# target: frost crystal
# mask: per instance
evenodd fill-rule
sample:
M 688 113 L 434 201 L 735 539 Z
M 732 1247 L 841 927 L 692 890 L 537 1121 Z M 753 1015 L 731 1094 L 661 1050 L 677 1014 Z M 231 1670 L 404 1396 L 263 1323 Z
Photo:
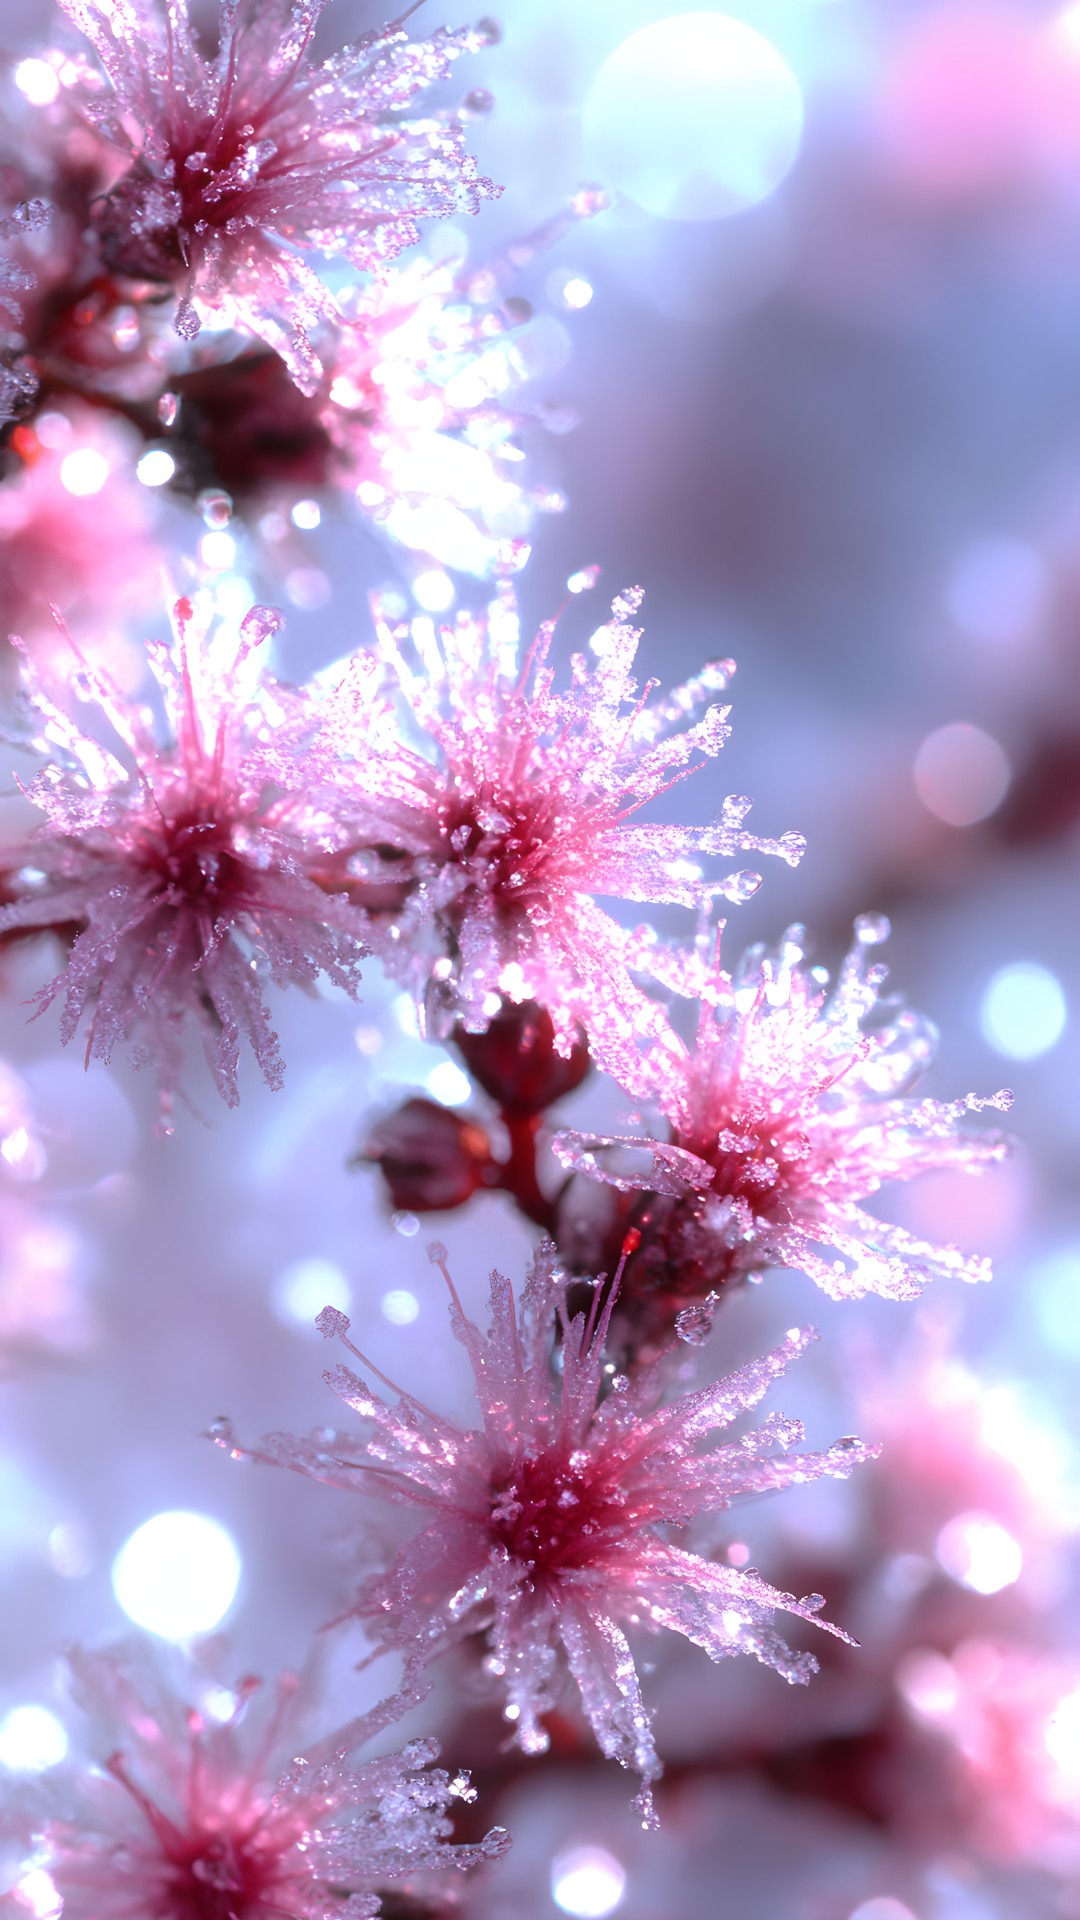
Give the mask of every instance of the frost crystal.
M 696 755 L 715 756 L 727 736 L 727 707 L 711 704 L 696 722 L 692 714 L 728 686 L 733 664 L 719 661 L 666 697 L 653 700 L 654 682 L 639 692 L 631 673 L 640 634 L 631 623 L 642 596 L 634 589 L 615 600 L 611 618 L 591 637 L 590 658 L 575 656 L 569 689 L 557 693 L 548 659 L 555 623 L 548 623 L 522 655 L 517 609 L 507 588 L 483 619 L 463 614 L 436 639 L 429 621 L 413 621 L 411 639 L 384 620 L 379 625 L 379 652 L 404 709 L 405 741 L 395 746 L 390 730 L 385 755 L 358 759 L 347 736 L 341 741 L 339 777 L 361 795 L 377 783 L 383 806 L 378 849 L 357 838 L 357 858 L 369 860 L 370 881 L 392 881 L 404 905 L 373 924 L 373 940 L 392 969 L 409 980 L 430 1011 L 481 1032 L 504 1002 L 537 1001 L 552 1013 L 559 1052 L 569 1054 L 585 1026 L 595 1058 L 630 1088 L 638 1081 L 639 1038 L 666 1027 L 659 1011 L 630 977 L 626 933 L 592 898 L 595 893 L 696 907 L 718 890 L 740 897 L 757 882 L 744 872 L 707 886 L 697 858 L 769 852 L 797 861 L 803 844 L 794 834 L 777 841 L 756 839 L 742 830 L 749 801 L 730 797 L 715 822 L 701 828 L 637 823 L 638 811 L 690 770 Z
M 175 603 L 176 644 L 147 646 L 163 723 L 76 655 L 77 672 L 66 682 L 28 659 L 22 668 L 29 723 L 21 744 L 50 762 L 25 789 L 47 821 L 24 845 L 4 852 L 7 906 L 0 908 L 0 935 L 35 929 L 79 928 L 66 967 L 36 995 L 39 1012 L 62 998 L 61 1037 L 67 1043 L 88 1014 L 87 1055 L 107 1060 L 118 1040 L 131 1039 L 136 1064 L 154 1063 L 166 1101 L 180 1081 L 185 1025 L 198 1026 L 219 1091 L 234 1105 L 240 1040 L 247 1037 L 269 1086 L 281 1083 L 282 1067 L 262 983 L 314 982 L 321 972 L 351 994 L 357 987 L 361 916 L 343 900 L 328 900 L 306 869 L 322 852 L 329 824 L 307 801 L 304 747 L 312 718 L 301 696 L 260 674 L 256 646 L 277 628 L 280 616 L 265 607 L 251 610 L 239 630 L 197 619 L 188 600 Z
M 696 1045 L 687 1049 L 673 1036 L 650 1054 L 643 1077 L 671 1129 L 669 1140 L 585 1136 L 566 1130 L 553 1143 L 564 1163 L 626 1192 L 641 1192 L 642 1246 L 625 1285 L 695 1294 L 763 1265 L 802 1268 L 835 1299 L 873 1291 L 897 1299 L 912 1298 L 929 1278 L 953 1274 L 972 1281 L 988 1277 L 989 1261 L 930 1244 L 869 1214 L 860 1203 L 884 1184 L 942 1168 L 975 1172 L 1001 1159 L 1007 1150 L 1000 1137 L 966 1130 L 967 1116 L 987 1106 L 1008 1110 L 1009 1093 L 945 1103 L 905 1097 L 933 1058 L 936 1035 L 928 1022 L 880 989 L 888 971 L 870 955 L 890 929 L 882 916 L 864 916 L 830 995 L 824 970 L 805 965 L 806 933 L 793 927 L 775 951 L 752 947 L 731 976 L 696 955 L 640 955 L 677 988 L 701 999 Z
M 308 331 L 320 322 L 341 320 L 334 301 L 305 254 L 338 256 L 354 268 L 369 269 L 418 239 L 417 219 L 475 210 L 481 198 L 496 191 L 464 152 L 462 124 L 452 113 L 408 117 L 415 94 L 446 77 L 459 54 L 483 44 L 483 33 L 440 29 L 427 41 L 410 41 L 400 20 L 364 35 L 319 65 L 309 51 L 325 0 L 221 0 L 217 55 L 205 59 L 183 0 L 62 0 L 66 13 L 97 51 L 100 66 L 71 67 L 71 99 L 128 164 L 96 215 L 103 257 L 111 271 L 177 288 L 176 331 L 189 340 L 201 330 L 196 303 L 226 308 L 281 353 L 299 385 L 312 392 L 320 370 Z
M 198 1704 L 176 1697 L 140 1647 L 134 1646 L 70 1656 L 78 1693 L 112 1747 L 102 1767 L 75 1784 L 72 1816 L 48 1820 L 39 1838 L 41 1858 L 71 1920 L 249 1920 L 329 1920 L 332 1915 L 357 1920 L 380 1913 L 379 1887 L 422 1870 L 469 1867 L 504 1850 L 505 1835 L 497 1828 L 476 1846 L 450 1846 L 448 1811 L 461 1786 L 431 1764 L 439 1752 L 432 1740 L 415 1740 L 396 1753 L 357 1764 L 349 1757 L 416 1703 L 416 1693 L 402 1692 L 297 1756 L 303 1697 L 298 1675 L 284 1675 L 260 1714 L 259 1681 L 246 1678 L 234 1692 L 192 1673 L 184 1689 Z M 249 1718 L 262 1722 L 247 1736 Z
M 23 257 L 20 243 L 27 235 L 44 228 L 49 218 L 49 205 L 40 198 L 21 199 L 13 206 L 0 204 L 0 336 L 9 329 L 18 330 L 22 320 L 22 296 L 32 290 L 37 278 Z M 37 383 L 34 374 L 11 356 L 0 354 L 0 424 L 4 423 L 32 398 Z
M 651 1820 L 650 1786 L 661 1770 L 626 1628 L 670 1629 L 700 1646 L 713 1659 L 749 1652 L 793 1682 L 805 1682 L 817 1666 L 811 1655 L 791 1652 L 770 1625 L 776 1607 L 816 1622 L 822 1599 L 781 1593 L 753 1571 L 742 1572 L 673 1543 L 668 1530 L 728 1508 L 740 1495 L 846 1472 L 873 1451 L 847 1440 L 818 1455 L 788 1451 L 803 1438 L 799 1423 L 776 1416 L 740 1440 L 721 1443 L 715 1436 L 761 1397 L 814 1336 L 795 1329 L 780 1348 L 728 1377 L 663 1405 L 660 1371 L 646 1369 L 632 1382 L 613 1377 L 602 1352 L 613 1300 L 572 1318 L 547 1245 L 533 1266 L 518 1314 L 509 1282 L 496 1272 L 491 1279 L 491 1329 L 486 1336 L 464 1314 L 451 1285 L 453 1331 L 471 1360 L 483 1425 L 462 1430 L 405 1393 L 391 1406 L 344 1364 L 326 1375 L 329 1385 L 371 1425 L 368 1441 L 271 1436 L 257 1454 L 316 1478 L 428 1513 L 428 1523 L 384 1572 L 366 1579 L 354 1610 L 378 1639 L 424 1661 L 455 1640 L 484 1632 L 487 1670 L 501 1683 L 516 1741 L 526 1753 L 544 1751 L 549 1741 L 541 1721 L 560 1691 L 563 1657 L 603 1753 L 640 1773 L 642 1813 Z M 322 1318 L 323 1333 L 346 1340 L 344 1315 Z M 551 1362 L 555 1317 L 562 1328 L 559 1370 Z M 215 1433 L 219 1443 L 240 1454 L 227 1427 Z

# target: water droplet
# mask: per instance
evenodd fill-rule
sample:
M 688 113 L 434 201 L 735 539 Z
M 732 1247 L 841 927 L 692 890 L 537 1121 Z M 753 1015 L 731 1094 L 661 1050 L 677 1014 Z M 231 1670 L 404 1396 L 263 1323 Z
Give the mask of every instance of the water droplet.
M 490 17 L 483 17 L 477 22 L 474 32 L 478 43 L 483 46 L 495 46 L 501 42 L 503 34 L 502 26 L 498 21 Z
M 185 340 L 192 341 L 197 337 L 201 329 L 200 319 L 190 301 L 185 296 L 178 303 L 174 321 L 174 327 L 177 334 Z
M 250 647 L 259 646 L 273 636 L 283 625 L 283 616 L 281 611 L 273 607 L 257 605 L 251 608 L 242 621 L 240 632 L 243 640 Z
M 413 1213 L 406 1211 L 400 1211 L 392 1214 L 391 1223 L 395 1231 L 403 1237 L 413 1238 L 419 1230 L 420 1223 L 418 1217 Z
M 715 1311 L 719 1301 L 719 1295 L 712 1291 L 703 1301 L 695 1303 L 679 1312 L 675 1320 L 675 1330 L 679 1339 L 687 1344 L 697 1346 L 706 1342 L 712 1330 Z
M 742 870 L 727 877 L 719 889 L 723 896 L 734 904 L 744 903 L 754 896 L 762 884 L 762 875 L 752 870 Z
M 232 518 L 233 504 L 231 497 L 221 489 L 207 489 L 199 495 L 196 504 L 204 522 L 210 529 L 219 530 L 227 526 Z
M 782 858 L 792 867 L 797 866 L 806 852 L 807 842 L 805 835 L 793 832 L 789 832 L 782 835 L 777 843 L 777 850 Z
M 165 427 L 171 427 L 177 419 L 180 404 L 178 395 L 171 391 L 163 394 L 157 403 L 157 413 L 160 420 Z

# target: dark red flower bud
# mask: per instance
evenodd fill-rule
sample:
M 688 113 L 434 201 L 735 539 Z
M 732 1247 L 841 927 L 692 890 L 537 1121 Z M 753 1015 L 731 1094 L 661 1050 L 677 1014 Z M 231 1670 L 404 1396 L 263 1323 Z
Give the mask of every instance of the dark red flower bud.
M 394 1209 L 423 1212 L 455 1208 L 465 1203 L 478 1188 L 490 1183 L 493 1167 L 488 1136 L 474 1120 L 425 1099 L 413 1097 L 375 1126 L 356 1159 L 379 1164 Z
M 517 1004 L 506 1002 L 483 1033 L 472 1033 L 459 1026 L 452 1037 L 474 1079 L 506 1112 L 521 1115 L 540 1113 L 581 1085 L 591 1065 L 587 1042 L 583 1030 L 567 1057 L 555 1050 L 554 1026 L 549 1011 L 533 1000 Z

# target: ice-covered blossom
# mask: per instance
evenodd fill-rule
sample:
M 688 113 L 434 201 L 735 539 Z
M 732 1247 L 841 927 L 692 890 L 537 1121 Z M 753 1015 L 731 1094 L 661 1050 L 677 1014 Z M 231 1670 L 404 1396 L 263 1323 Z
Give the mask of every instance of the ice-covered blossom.
M 699 860 L 768 852 L 796 862 L 804 845 L 796 834 L 769 841 L 744 832 L 749 800 L 729 796 L 715 821 L 700 827 L 639 823 L 640 810 L 724 744 L 728 707 L 705 703 L 728 688 L 733 663 L 717 662 L 664 698 L 653 698 L 654 682 L 639 690 L 632 673 L 640 633 L 631 623 L 642 597 L 636 589 L 620 596 L 584 654 L 574 656 L 569 687 L 558 692 L 549 656 L 555 623 L 546 624 L 529 647 L 521 647 L 517 607 L 507 587 L 483 617 L 465 614 L 439 632 L 424 618 L 402 632 L 385 617 L 378 622 L 378 654 L 398 701 L 380 753 L 358 756 L 346 734 L 334 776 L 359 804 L 377 791 L 381 810 L 378 836 L 357 832 L 352 868 L 359 900 L 372 885 L 389 881 L 401 891 L 402 907 L 373 919 L 373 940 L 392 970 L 410 983 L 437 1028 L 458 1019 L 481 1031 L 505 1002 L 537 1001 L 552 1013 L 559 1052 L 570 1054 L 584 1025 L 596 1060 L 632 1089 L 638 1082 L 639 1040 L 664 1029 L 663 1015 L 630 976 L 627 934 L 592 896 L 696 907 L 717 890 L 740 899 L 755 889 L 759 876 L 742 871 L 707 884 Z
M 930 1023 L 881 990 L 887 971 L 872 955 L 890 929 L 882 916 L 864 915 L 831 992 L 825 970 L 805 963 L 806 931 L 792 927 L 776 950 L 752 947 L 730 975 L 695 952 L 680 956 L 643 945 L 638 958 L 678 989 L 701 999 L 696 1041 L 687 1047 L 674 1036 L 650 1052 L 641 1077 L 670 1131 L 668 1138 L 589 1137 L 566 1130 L 553 1143 L 563 1162 L 626 1193 L 643 1195 L 619 1229 L 637 1225 L 643 1244 L 627 1275 L 625 1296 L 663 1299 L 671 1310 L 755 1269 L 776 1265 L 803 1269 L 835 1299 L 873 1291 L 899 1300 L 914 1297 L 927 1279 L 950 1275 L 973 1281 L 988 1277 L 989 1261 L 927 1243 L 902 1227 L 880 1221 L 861 1204 L 887 1183 L 938 1170 L 980 1171 L 1004 1157 L 1001 1137 L 969 1128 L 968 1116 L 987 1106 L 1007 1110 L 1009 1094 L 947 1102 L 907 1096 L 932 1060 L 937 1037 Z M 700 1305 L 680 1328 L 693 1337 Z
M 493 190 L 464 151 L 463 125 L 454 113 L 411 112 L 415 95 L 446 78 L 458 55 L 485 43 L 484 32 L 437 30 L 428 40 L 410 40 L 402 18 L 373 30 L 319 64 L 310 51 L 325 0 L 220 0 L 217 52 L 206 59 L 183 0 L 61 0 L 67 15 L 93 45 L 100 63 L 71 61 L 62 71 L 71 99 L 122 158 L 124 169 L 95 215 L 102 256 L 111 272 L 177 289 L 176 331 L 189 340 L 200 332 L 199 305 L 222 308 L 281 352 L 299 385 L 313 389 L 320 365 L 308 334 L 321 323 L 340 321 L 334 300 L 308 257 L 335 256 L 353 269 L 367 270 L 417 240 L 417 219 L 473 210 Z
M 155 1065 L 165 1101 L 180 1083 L 185 1028 L 199 1029 L 220 1094 L 234 1105 L 240 1040 L 247 1039 L 269 1086 L 279 1086 L 283 1069 L 265 998 L 265 983 L 315 982 L 321 973 L 351 994 L 357 987 L 362 921 L 345 899 L 328 899 L 307 870 L 321 856 L 329 826 L 307 799 L 305 746 L 312 720 L 302 696 L 262 673 L 257 647 L 278 627 L 280 615 L 255 607 L 238 629 L 211 620 L 182 599 L 174 606 L 175 641 L 146 648 L 159 712 L 124 693 L 106 673 L 75 656 L 66 679 L 28 657 L 23 669 L 27 725 L 18 743 L 48 762 L 24 790 L 46 817 L 44 826 L 2 855 L 7 904 L 0 909 L 0 935 L 36 929 L 78 928 L 66 966 L 36 994 L 39 1013 L 59 999 L 64 1042 L 87 1020 L 87 1055 L 107 1060 L 118 1042 L 130 1039 L 135 1063 Z
M 133 1645 L 69 1656 L 79 1700 L 94 1719 L 101 1746 L 94 1767 L 52 1790 L 56 1814 L 41 1825 L 35 1857 L 62 1901 L 68 1920 L 318 1920 L 360 1920 L 381 1912 L 379 1889 L 433 1870 L 470 1867 L 503 1851 L 507 1836 L 497 1828 L 477 1845 L 450 1845 L 452 1803 L 475 1798 L 466 1778 L 433 1767 L 439 1749 L 432 1740 L 412 1740 L 401 1751 L 365 1761 L 352 1756 L 402 1715 L 418 1696 L 405 1690 L 310 1746 L 300 1745 L 310 1708 L 299 1676 L 286 1673 L 264 1697 L 253 1678 L 228 1689 L 193 1667 L 178 1694 L 144 1648 Z
M 354 1610 L 378 1642 L 425 1660 L 466 1635 L 485 1634 L 487 1670 L 500 1684 L 516 1741 L 525 1752 L 541 1752 L 549 1744 L 542 1717 L 556 1702 L 568 1669 L 602 1751 L 642 1776 L 642 1813 L 651 1818 L 650 1786 L 661 1770 L 626 1628 L 668 1629 L 697 1644 L 713 1659 L 749 1652 L 793 1682 L 805 1682 L 817 1667 L 811 1654 L 791 1652 L 771 1625 L 777 1607 L 817 1622 L 822 1596 L 795 1599 L 759 1576 L 690 1550 L 671 1535 L 694 1520 L 722 1512 L 742 1495 L 846 1472 L 869 1451 L 851 1439 L 815 1455 L 790 1450 L 803 1438 L 800 1424 L 777 1415 L 736 1441 L 717 1438 L 738 1415 L 756 1404 L 813 1336 L 793 1329 L 779 1348 L 719 1381 L 665 1403 L 660 1370 L 643 1371 L 632 1383 L 617 1375 L 603 1355 L 613 1296 L 595 1294 L 590 1312 L 571 1316 L 550 1244 L 535 1260 L 518 1311 L 509 1281 L 496 1272 L 491 1277 L 491 1327 L 486 1335 L 462 1312 L 439 1247 L 432 1248 L 451 1287 L 451 1326 L 471 1359 L 482 1425 L 464 1430 L 403 1391 L 392 1405 L 345 1364 L 327 1374 L 328 1383 L 367 1424 L 366 1434 L 271 1435 L 256 1456 L 415 1511 L 427 1522 L 387 1568 L 365 1579 Z M 328 1307 L 317 1322 L 326 1336 L 338 1335 L 369 1372 L 391 1385 L 350 1343 L 346 1316 Z M 214 1437 L 239 1456 L 229 1425 L 220 1422 Z M 556 1364 L 552 1348 L 556 1323 L 563 1333 Z

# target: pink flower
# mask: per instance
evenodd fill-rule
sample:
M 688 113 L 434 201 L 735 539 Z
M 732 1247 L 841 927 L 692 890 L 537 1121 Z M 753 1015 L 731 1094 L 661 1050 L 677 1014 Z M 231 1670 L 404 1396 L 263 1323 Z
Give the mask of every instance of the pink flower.
M 192 605 L 176 602 L 176 643 L 147 647 L 164 723 L 155 728 L 151 709 L 126 697 L 107 675 L 75 657 L 79 672 L 55 688 L 46 667 L 23 666 L 31 723 L 25 744 L 50 762 L 25 790 L 47 819 L 34 836 L 4 856 L 7 905 L 0 909 L 0 936 L 18 930 L 80 926 L 66 966 L 36 995 L 39 1013 L 61 998 L 61 1039 L 66 1043 L 88 1016 L 87 1055 L 107 1060 L 118 1041 L 132 1040 L 135 1063 L 156 1065 L 165 1106 L 180 1081 L 185 1028 L 198 1027 L 220 1094 L 236 1104 L 240 1038 L 247 1038 L 269 1086 L 280 1086 L 283 1070 L 262 983 L 314 982 L 322 971 L 339 987 L 356 992 L 362 917 L 342 899 L 328 899 L 306 870 L 324 851 L 330 824 L 307 801 L 304 753 L 314 721 L 303 697 L 260 674 L 255 649 L 281 622 L 275 611 L 255 607 L 237 631 L 199 618 L 191 646 Z M 103 744 L 102 713 L 113 739 Z
M 38 1846 L 68 1920 L 244 1920 L 325 1920 L 344 1914 L 355 1920 L 380 1913 L 379 1888 L 420 1872 L 472 1866 L 505 1850 L 506 1835 L 496 1828 L 477 1846 L 448 1845 L 451 1805 L 474 1797 L 466 1779 L 431 1767 L 439 1752 L 431 1740 L 415 1740 L 396 1753 L 357 1764 L 350 1756 L 417 1702 L 417 1693 L 404 1691 L 302 1752 L 298 1744 L 303 1700 L 299 1676 L 286 1673 L 265 1705 L 256 1699 L 261 1682 L 248 1678 L 231 1691 L 189 1675 L 185 1687 L 198 1704 L 174 1694 L 139 1646 L 69 1656 L 79 1696 L 110 1744 L 107 1758 L 78 1785 L 74 1815 L 46 1822 Z
M 817 1622 L 820 1595 L 797 1600 L 761 1579 L 678 1546 L 669 1535 L 697 1518 L 724 1511 L 741 1495 L 847 1471 L 870 1451 L 849 1439 L 816 1456 L 787 1451 L 803 1437 L 799 1423 L 774 1416 L 758 1431 L 723 1445 L 713 1437 L 760 1398 L 814 1335 L 794 1329 L 780 1348 L 726 1378 L 664 1405 L 658 1370 L 620 1379 L 603 1355 L 612 1302 L 571 1319 L 549 1245 L 540 1251 L 517 1312 L 509 1282 L 496 1272 L 491 1279 L 491 1330 L 486 1336 L 464 1315 L 450 1279 L 452 1327 L 471 1361 L 483 1425 L 463 1430 L 405 1393 L 391 1406 L 346 1365 L 327 1373 L 328 1384 L 369 1424 L 369 1436 L 269 1437 L 256 1455 L 316 1478 L 419 1510 L 427 1522 L 384 1572 L 366 1579 L 354 1610 L 377 1640 L 424 1661 L 455 1641 L 481 1631 L 487 1639 L 486 1669 L 501 1683 L 516 1741 L 525 1752 L 542 1752 L 549 1742 L 540 1720 L 556 1701 L 566 1665 L 603 1753 L 641 1774 L 641 1812 L 651 1819 L 650 1786 L 661 1770 L 625 1628 L 669 1629 L 696 1643 L 713 1659 L 750 1652 L 793 1682 L 805 1682 L 817 1668 L 812 1655 L 791 1652 L 770 1625 L 776 1607 Z M 327 1307 L 317 1323 L 354 1353 L 345 1316 Z M 213 1436 L 239 1458 L 228 1423 L 218 1423 Z M 558 1370 L 551 1354 L 556 1319 L 563 1332 Z
M 890 929 L 881 916 L 864 916 L 830 995 L 824 971 L 805 964 L 806 931 L 793 927 L 775 952 L 753 947 L 730 976 L 700 956 L 641 952 L 670 985 L 701 1000 L 696 1043 L 687 1048 L 672 1034 L 649 1054 L 640 1077 L 671 1131 L 668 1138 L 588 1137 L 566 1130 L 553 1143 L 563 1162 L 621 1191 L 645 1196 L 619 1224 L 639 1227 L 643 1245 L 628 1267 L 621 1310 L 631 1310 L 636 1292 L 668 1313 L 668 1326 L 681 1297 L 695 1299 L 752 1270 L 775 1265 L 802 1268 L 835 1299 L 872 1291 L 897 1299 L 913 1298 L 929 1278 L 952 1274 L 972 1281 L 988 1277 L 989 1261 L 923 1242 L 901 1227 L 882 1222 L 860 1205 L 884 1184 L 942 1168 L 976 1172 L 1005 1156 L 1001 1138 L 967 1130 L 965 1120 L 984 1106 L 1007 1110 L 1008 1093 L 947 1103 L 905 1097 L 932 1060 L 936 1036 L 929 1023 L 880 990 L 887 971 L 869 956 Z M 699 1306 L 681 1328 L 690 1339 L 701 1325 Z
M 188 340 L 200 331 L 196 301 L 230 310 L 283 355 L 300 387 L 312 392 L 321 369 L 307 334 L 318 322 L 340 320 L 334 301 L 305 254 L 336 255 L 356 269 L 369 269 L 417 240 L 417 219 L 475 210 L 481 198 L 495 191 L 464 152 L 462 123 L 453 115 L 406 116 L 414 95 L 446 77 L 457 55 L 484 43 L 483 33 L 438 31 L 427 41 L 410 42 L 401 20 L 367 34 L 319 65 L 309 52 L 324 0 L 220 0 L 218 52 L 204 59 L 182 3 L 161 7 L 153 0 L 63 0 L 65 11 L 96 49 L 101 70 L 88 63 L 74 76 L 72 98 L 126 163 L 96 218 L 102 253 L 110 271 L 179 288 L 175 327 Z
M 1080 1679 L 1075 1660 L 1043 1647 L 973 1638 L 960 1643 L 947 1655 L 925 1646 L 905 1654 L 897 1670 L 897 1685 L 907 1711 L 917 1726 L 936 1736 L 941 1745 L 921 1760 L 922 1779 L 933 1768 L 938 1776 L 936 1798 L 923 1808 L 918 1791 L 919 1773 L 907 1790 L 913 1806 L 898 1805 L 895 1816 L 921 1839 L 919 1828 L 944 1802 L 952 1815 L 948 1838 L 955 1845 L 959 1834 L 987 1857 L 998 1862 L 1028 1856 L 1048 1866 L 1061 1865 L 1074 1877 L 1080 1870 L 1080 1848 L 1075 1809 L 1080 1776 Z
M 70 401 L 63 411 L 53 408 L 16 428 L 11 442 L 21 459 L 0 485 L 0 635 L 13 668 L 17 657 L 6 648 L 6 635 L 13 630 L 26 638 L 37 656 L 41 651 L 68 652 L 55 626 L 54 610 L 70 615 L 74 609 L 94 614 L 106 603 L 115 617 L 158 596 L 162 553 L 150 535 L 155 503 L 132 473 L 133 435 L 124 420 Z M 112 633 L 102 643 L 118 653 L 120 645 Z
M 707 886 L 696 858 L 777 852 L 794 865 L 804 848 L 798 835 L 765 841 L 742 831 L 749 801 L 731 796 L 714 822 L 702 827 L 638 824 L 636 814 L 691 769 L 695 755 L 717 755 L 727 735 L 727 708 L 711 704 L 699 721 L 685 724 L 696 708 L 728 686 L 733 663 L 716 662 L 666 698 L 652 700 L 653 682 L 639 692 L 631 672 L 640 634 L 630 623 L 642 597 L 636 589 L 621 596 L 589 645 L 592 658 L 574 657 L 569 689 L 556 693 L 549 658 L 554 623 L 547 624 L 522 656 L 516 607 L 507 587 L 484 618 L 463 614 L 436 639 L 429 620 L 413 621 L 411 640 L 384 620 L 379 624 L 379 652 L 403 713 L 400 744 L 389 738 L 385 753 L 358 760 L 348 736 L 341 741 L 338 770 L 346 806 L 350 781 L 358 803 L 375 786 L 382 803 L 381 854 L 356 833 L 357 900 L 372 882 L 391 880 L 405 888 L 403 909 L 373 921 L 373 941 L 391 969 L 407 979 L 438 1024 L 482 1031 L 505 1002 L 537 1001 L 551 1012 L 559 1053 L 569 1055 L 585 1027 L 596 1060 L 633 1090 L 639 1080 L 639 1040 L 667 1030 L 662 1015 L 631 978 L 627 934 L 592 898 L 596 893 L 696 907 L 717 891 L 743 899 L 759 881 L 744 871 Z

